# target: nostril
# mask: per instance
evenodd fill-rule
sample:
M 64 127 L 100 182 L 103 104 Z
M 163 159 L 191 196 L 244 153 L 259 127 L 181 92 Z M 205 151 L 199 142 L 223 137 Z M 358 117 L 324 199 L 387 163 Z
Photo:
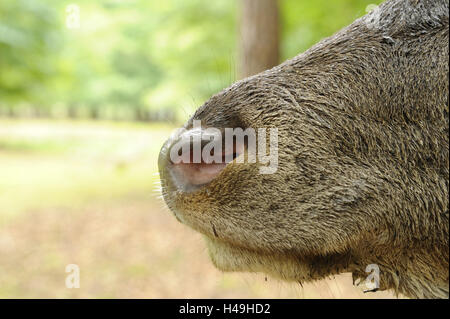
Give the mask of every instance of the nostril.
M 172 179 L 178 188 L 187 191 L 200 186 L 207 184 L 216 178 L 227 165 L 244 152 L 245 147 L 243 143 L 237 143 L 234 138 L 229 146 L 222 138 L 222 136 L 206 134 L 201 130 L 200 131 L 193 129 L 181 135 L 169 148 L 170 158 L 168 168 L 171 174 Z
M 180 187 L 185 190 L 190 186 L 199 186 L 207 184 L 217 177 L 229 162 L 233 161 L 239 154 L 235 152 L 227 153 L 223 150 L 211 152 L 203 152 L 199 163 L 194 163 L 193 161 L 192 148 L 190 148 L 190 155 L 181 154 L 181 161 L 171 161 L 170 167 L 172 174 L 172 176 L 178 187 Z
M 227 164 L 225 163 L 209 163 L 211 164 L 203 163 L 181 163 L 172 165 L 172 170 L 174 174 L 175 179 L 180 186 L 190 186 L 188 185 L 198 186 L 206 184 L 210 182 L 217 177 Z

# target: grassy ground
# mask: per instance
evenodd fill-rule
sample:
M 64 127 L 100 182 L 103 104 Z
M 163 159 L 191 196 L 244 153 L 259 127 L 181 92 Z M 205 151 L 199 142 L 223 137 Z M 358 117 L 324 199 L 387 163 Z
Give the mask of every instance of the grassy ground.
M 360 289 L 352 286 L 350 274 L 302 286 L 278 282 L 259 274 L 223 273 L 215 269 L 209 261 L 200 235 L 178 223 L 165 208 L 154 191 L 158 179 L 156 162 L 159 148 L 173 128 L 167 125 L 160 125 L 27 120 L 0 120 L 0 298 L 14 297 L 29 298 L 64 298 L 68 297 L 101 298 L 302 298 L 356 298 L 393 297 L 388 293 L 363 294 Z M 65 285 L 66 276 L 65 267 L 69 264 L 77 264 L 80 268 L 80 289 L 68 289 Z

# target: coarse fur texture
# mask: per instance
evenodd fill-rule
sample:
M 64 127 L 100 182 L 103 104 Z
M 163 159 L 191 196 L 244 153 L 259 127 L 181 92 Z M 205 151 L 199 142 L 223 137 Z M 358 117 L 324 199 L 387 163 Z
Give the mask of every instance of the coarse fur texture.
M 449 0 L 391 0 L 329 38 L 322 41 L 304 53 L 272 69 L 238 82 L 213 97 L 202 106 L 184 126 L 190 129 L 193 120 L 201 120 L 204 127 L 278 128 L 279 163 L 277 173 L 270 175 L 258 174 L 258 164 L 228 164 L 218 177 L 194 192 L 183 192 L 177 189 L 167 171 L 167 153 L 171 140 L 162 149 L 159 162 L 164 198 L 178 220 L 204 234 L 213 264 L 225 271 L 241 271 L 264 272 L 281 279 L 300 282 L 314 280 L 344 272 L 352 272 L 354 279 L 366 279 L 366 265 L 377 264 L 380 269 L 380 290 L 390 289 L 413 298 L 449 298 L 449 216 L 448 210 L 449 168 L 449 79 Z

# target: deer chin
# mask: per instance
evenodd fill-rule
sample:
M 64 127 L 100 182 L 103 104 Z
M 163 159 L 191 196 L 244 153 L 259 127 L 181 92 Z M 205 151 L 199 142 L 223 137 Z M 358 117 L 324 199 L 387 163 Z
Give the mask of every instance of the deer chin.
M 301 263 L 299 258 L 289 257 L 285 255 L 271 254 L 236 246 L 226 242 L 206 237 L 206 241 L 210 257 L 215 267 L 222 271 L 233 272 L 245 271 L 246 272 L 265 273 L 275 278 L 287 281 L 305 281 L 311 279 L 308 274 L 310 268 L 305 264 Z
M 294 255 L 290 256 L 285 254 L 263 252 L 234 245 L 224 241 L 205 236 L 206 241 L 210 257 L 215 267 L 222 271 L 231 272 L 243 272 L 264 273 L 274 278 L 286 281 L 294 281 L 301 282 L 316 279 L 311 276 L 311 269 L 308 263 L 302 262 L 302 259 Z
M 351 251 L 326 255 L 302 255 L 301 253 L 271 252 L 247 248 L 243 246 L 239 246 L 220 239 L 211 237 L 204 235 L 211 260 L 215 267 L 222 271 L 229 272 L 242 272 L 263 273 L 273 278 L 278 279 L 283 281 L 303 283 L 322 279 L 342 273 L 352 273 L 353 278 L 353 282 L 363 280 L 367 275 L 359 263 L 350 262 Z M 383 286 L 377 290 L 385 290 L 389 287 Z

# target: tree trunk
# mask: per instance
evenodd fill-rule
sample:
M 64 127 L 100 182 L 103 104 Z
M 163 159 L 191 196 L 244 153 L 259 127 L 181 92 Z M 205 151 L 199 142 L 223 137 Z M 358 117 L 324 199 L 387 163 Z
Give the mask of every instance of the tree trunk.
M 240 54 L 240 64 L 239 75 L 241 79 L 258 73 L 267 69 L 271 68 L 279 63 L 279 21 L 278 0 L 241 0 Z

